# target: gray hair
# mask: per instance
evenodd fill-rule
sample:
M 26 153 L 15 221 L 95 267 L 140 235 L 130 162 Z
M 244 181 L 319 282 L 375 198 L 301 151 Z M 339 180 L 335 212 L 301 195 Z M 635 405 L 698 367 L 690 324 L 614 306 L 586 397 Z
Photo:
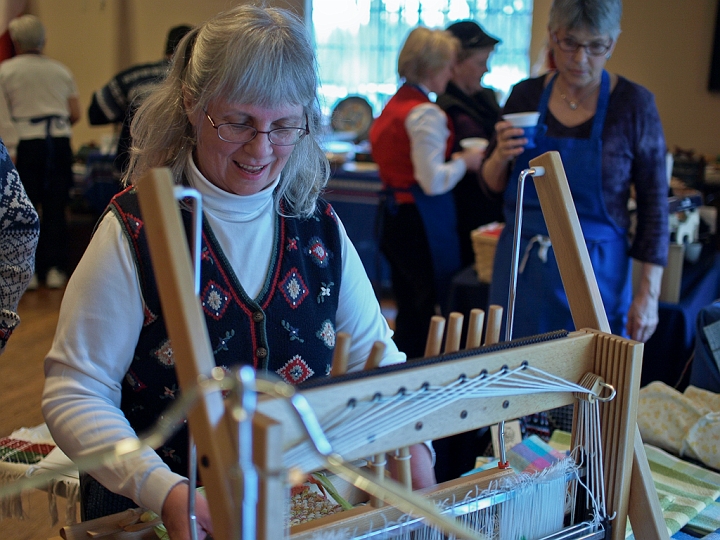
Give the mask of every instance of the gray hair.
M 609 35 L 615 42 L 620 34 L 620 22 L 622 14 L 622 0 L 553 0 L 549 16 L 548 28 L 550 32 L 555 32 L 563 28 L 570 30 L 581 29 L 586 29 L 599 35 Z
M 400 51 L 398 59 L 398 74 L 409 83 L 414 84 L 421 82 L 425 78 L 433 76 L 443 69 L 456 55 L 460 48 L 460 41 L 450 32 L 438 29 L 431 29 L 424 27 L 417 27 L 409 33 Z
M 30 51 L 41 51 L 45 44 L 45 30 L 43 25 L 39 18 L 31 14 L 27 14 L 11 20 L 8 25 L 8 29 L 10 37 L 18 50 L 18 54 Z
M 311 132 L 297 144 L 284 168 L 275 196 L 276 210 L 280 211 L 280 201 L 284 200 L 283 213 L 294 216 L 309 216 L 314 212 L 316 201 L 327 181 L 330 169 L 327 159 L 315 136 L 319 131 L 321 118 L 317 90 L 319 84 L 315 55 L 304 25 L 298 17 L 285 9 L 240 5 L 216 16 L 189 32 L 177 46 L 167 78 L 143 103 L 135 115 L 131 127 L 133 141 L 129 165 L 124 177 L 125 184 L 135 183 L 150 167 L 169 167 L 177 183 L 185 182 L 187 161 L 196 144 L 196 135 L 184 106 L 184 95 L 194 107 L 190 114 L 206 108 L 211 101 L 221 98 L 233 103 L 266 106 L 302 105 Z

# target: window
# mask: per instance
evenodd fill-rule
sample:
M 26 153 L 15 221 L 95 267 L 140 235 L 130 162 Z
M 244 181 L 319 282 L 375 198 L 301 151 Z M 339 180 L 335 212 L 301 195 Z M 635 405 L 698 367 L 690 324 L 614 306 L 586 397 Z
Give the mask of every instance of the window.
M 350 95 L 358 95 L 368 98 L 377 117 L 386 102 L 398 89 L 397 57 L 404 40 L 411 29 L 419 25 L 435 28 L 446 28 L 452 21 L 472 19 L 479 23 L 488 33 L 502 39 L 490 60 L 490 71 L 483 77 L 483 84 L 496 90 L 503 101 L 513 84 L 528 76 L 530 67 L 529 54 L 532 18 L 532 0 L 308 0 L 319 64 L 323 112 L 328 115 L 339 100 Z

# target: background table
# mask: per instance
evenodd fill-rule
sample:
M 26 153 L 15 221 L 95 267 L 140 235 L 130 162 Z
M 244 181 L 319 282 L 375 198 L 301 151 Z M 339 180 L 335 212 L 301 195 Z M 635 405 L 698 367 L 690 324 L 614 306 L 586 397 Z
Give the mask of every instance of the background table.
M 685 368 L 693 353 L 695 340 L 695 323 L 700 310 L 711 303 L 720 296 L 720 254 L 715 248 L 714 241 L 704 245 L 700 258 L 696 263 L 684 262 L 679 303 L 675 304 L 661 302 L 659 306 L 659 321 L 657 329 L 645 346 L 641 386 L 656 380 L 661 381 L 682 391 L 686 388 L 689 380 L 689 370 Z

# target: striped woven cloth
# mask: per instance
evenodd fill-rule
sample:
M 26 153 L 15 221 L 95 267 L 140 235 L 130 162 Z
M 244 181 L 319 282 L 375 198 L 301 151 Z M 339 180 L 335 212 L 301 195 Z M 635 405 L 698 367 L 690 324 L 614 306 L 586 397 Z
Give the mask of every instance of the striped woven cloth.
M 694 527 L 697 532 L 709 534 L 720 528 L 715 500 L 720 496 L 720 475 L 709 470 L 677 458 L 658 448 L 646 444 L 645 447 L 651 472 L 663 511 L 663 515 L 669 534 L 674 535 L 684 528 Z M 633 538 L 629 523 L 626 529 L 626 538 Z M 687 527 L 692 520 L 694 525 Z
M 720 474 L 678 458 L 654 446 L 645 444 L 645 448 L 654 482 L 669 534 L 676 540 L 701 537 L 710 540 L 720 540 L 720 533 L 715 532 L 720 529 L 720 503 L 716 502 L 720 494 Z M 570 446 L 570 434 L 556 430 L 550 442 L 556 449 L 561 450 Z M 629 522 L 626 528 L 626 538 L 633 538 Z M 687 532 L 694 534 L 690 537 Z
M 531 473 L 538 472 L 559 461 L 567 457 L 567 453 L 557 450 L 546 443 L 537 435 L 531 435 L 510 449 L 507 453 L 507 458 L 513 470 L 520 472 Z

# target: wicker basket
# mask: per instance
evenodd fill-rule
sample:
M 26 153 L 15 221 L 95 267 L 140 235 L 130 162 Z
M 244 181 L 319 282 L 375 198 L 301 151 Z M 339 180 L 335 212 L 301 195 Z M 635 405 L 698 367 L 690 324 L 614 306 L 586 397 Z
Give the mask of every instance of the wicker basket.
M 475 258 L 475 268 L 479 282 L 490 283 L 492 279 L 492 273 L 494 257 L 496 246 L 499 236 L 503 229 L 504 224 L 496 222 L 481 226 L 471 232 L 471 237 Z

